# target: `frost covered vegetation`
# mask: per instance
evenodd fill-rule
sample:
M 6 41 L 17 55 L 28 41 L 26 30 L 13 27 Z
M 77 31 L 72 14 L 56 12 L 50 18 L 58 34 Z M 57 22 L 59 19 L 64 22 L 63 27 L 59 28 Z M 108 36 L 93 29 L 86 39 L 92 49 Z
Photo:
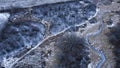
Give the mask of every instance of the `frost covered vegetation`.
M 81 3 L 78 1 L 71 1 L 73 2 L 69 2 L 56 4 L 45 5 L 31 8 L 30 12 L 28 9 L 18 10 L 10 10 L 11 15 L 8 22 L 5 27 L 2 31 L 0 37 L 0 48 L 2 48 L 1 53 L 0 51 L 1 55 L 2 55 L 6 54 L 17 49 L 19 49 L 23 47 L 29 46 L 33 46 L 35 45 L 42 40 L 48 35 L 55 34 L 61 31 L 70 26 L 76 25 L 86 21 L 87 20 L 92 16 L 95 14 L 96 10 L 96 6 L 88 1 L 83 2 L 85 3 Z M 43 22 L 43 20 L 46 21 L 48 22 Z
M 118 24 L 116 25 L 115 26 L 110 28 L 110 33 L 107 34 L 108 38 L 108 39 L 113 46 L 114 46 L 114 50 L 113 51 L 115 55 L 116 65 L 115 64 L 116 68 L 120 68 L 120 24 Z
M 87 68 L 87 67 L 90 62 L 90 60 L 88 56 L 89 54 L 89 50 L 86 46 L 86 44 L 85 39 L 80 37 L 81 36 L 78 36 L 74 33 L 67 33 L 69 34 L 65 34 L 64 36 L 57 40 L 56 44 L 54 45 L 57 46 L 57 47 L 59 51 L 60 52 L 55 55 L 55 58 L 57 62 L 56 64 L 55 62 L 56 66 L 51 68 L 55 68 Z

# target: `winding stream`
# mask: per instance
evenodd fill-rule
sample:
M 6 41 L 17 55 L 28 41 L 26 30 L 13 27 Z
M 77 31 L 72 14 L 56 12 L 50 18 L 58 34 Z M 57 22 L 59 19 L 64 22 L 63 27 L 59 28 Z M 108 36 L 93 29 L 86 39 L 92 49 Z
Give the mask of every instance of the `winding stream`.
M 103 52 L 95 48 L 93 44 L 92 46 L 89 42 L 89 38 L 92 36 L 96 36 L 99 35 L 102 31 L 104 27 L 104 24 L 102 22 L 101 25 L 99 27 L 98 31 L 92 33 L 88 33 L 86 36 L 86 40 L 89 48 L 93 50 L 97 55 L 98 53 L 98 55 L 101 59 L 97 65 L 96 64 L 96 68 L 102 68 L 102 65 L 105 63 L 106 59 L 106 58 Z

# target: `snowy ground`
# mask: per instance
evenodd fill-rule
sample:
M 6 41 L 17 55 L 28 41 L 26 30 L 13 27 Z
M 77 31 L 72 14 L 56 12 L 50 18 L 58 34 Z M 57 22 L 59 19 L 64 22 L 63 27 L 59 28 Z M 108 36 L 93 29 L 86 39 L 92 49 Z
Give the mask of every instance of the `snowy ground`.
M 11 68 L 116 68 L 115 65 L 115 60 L 114 58 L 116 57 L 113 52 L 114 47 L 115 46 L 109 43 L 107 33 L 109 33 L 110 29 L 109 28 L 113 27 L 115 24 L 120 22 L 120 4 L 119 0 L 106 0 L 102 1 L 98 0 L 91 0 L 87 1 L 73 1 L 42 5 L 30 8 L 22 9 L 12 9 L 0 12 L 5 12 L 0 14 L 1 18 L 0 19 L 0 31 L 0 46 L 1 50 L 0 53 L 0 57 L 2 62 L 1 65 L 2 67 L 9 68 L 12 66 Z M 80 41 L 85 42 L 84 44 L 80 42 L 81 43 L 76 43 Z M 63 37 L 68 36 L 68 39 L 67 39 Z M 73 34 L 70 37 L 69 34 Z M 82 38 L 85 40 L 80 40 Z M 7 57 L 3 59 L 3 57 Z M 102 24 L 103 26 L 100 25 Z

